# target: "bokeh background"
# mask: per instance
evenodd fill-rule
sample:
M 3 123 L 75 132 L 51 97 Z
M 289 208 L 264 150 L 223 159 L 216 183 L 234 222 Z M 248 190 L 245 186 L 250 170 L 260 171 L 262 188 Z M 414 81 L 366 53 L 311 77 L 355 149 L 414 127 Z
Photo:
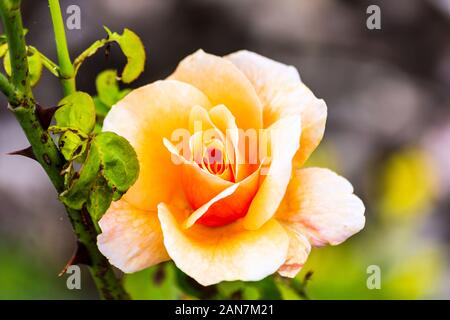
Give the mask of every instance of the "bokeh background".
M 179 275 L 171 264 L 143 271 L 124 279 L 134 297 L 169 299 L 200 297 L 312 299 L 450 299 L 450 267 L 449 263 L 450 223 L 450 0 L 340 0 L 80 0 L 62 0 L 63 12 L 72 3 L 81 7 L 81 30 L 67 30 L 72 58 L 96 40 L 105 36 L 102 24 L 117 32 L 127 26 L 141 37 L 147 52 L 146 71 L 132 86 L 136 87 L 169 75 L 180 59 L 200 48 L 220 56 L 244 48 L 297 67 L 303 80 L 316 94 L 327 102 L 329 116 L 324 140 L 308 164 L 329 167 L 348 178 L 366 205 L 367 228 L 340 246 L 314 250 L 298 279 L 290 283 L 273 276 L 258 283 L 225 283 L 213 288 L 202 289 L 179 281 Z M 96 299 L 97 295 L 87 271 L 83 269 L 82 290 L 67 290 L 65 276 L 57 276 L 74 250 L 75 240 L 65 213 L 42 169 L 33 161 L 5 153 L 28 146 L 23 133 L 6 107 L 6 100 L 0 97 L 0 299 L 25 298 L 74 299 L 81 298 Z M 23 0 L 23 11 L 28 41 L 56 61 L 50 17 L 46 1 Z M 95 76 L 104 69 L 122 67 L 125 61 L 119 49 L 113 45 L 108 59 L 101 50 L 83 65 L 78 76 L 78 89 L 95 94 Z M 44 106 L 54 106 L 61 97 L 61 89 L 57 80 L 46 71 L 35 91 L 36 99 Z M 371 3 L 381 7 L 381 30 L 368 30 L 366 9 Z M 378 265 L 381 271 L 381 290 L 369 290 L 366 285 L 367 267 Z

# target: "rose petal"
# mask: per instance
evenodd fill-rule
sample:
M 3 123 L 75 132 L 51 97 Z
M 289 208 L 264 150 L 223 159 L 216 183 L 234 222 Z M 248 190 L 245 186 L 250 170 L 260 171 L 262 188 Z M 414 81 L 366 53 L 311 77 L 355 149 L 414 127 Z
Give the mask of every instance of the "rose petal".
M 208 96 L 213 105 L 225 104 L 237 120 L 236 122 L 239 128 L 246 129 L 250 128 L 255 129 L 261 128 L 262 124 L 262 108 L 258 97 L 253 87 L 247 78 L 231 63 L 225 59 L 214 55 L 208 54 L 200 50 L 182 60 L 173 74 L 168 78 L 179 80 L 193 85 L 199 89 Z
M 305 234 L 314 246 L 319 246 L 327 244 L 336 245 L 341 243 L 354 234 L 358 232 L 364 227 L 365 221 L 364 213 L 365 209 L 363 203 L 357 196 L 353 194 L 353 187 L 346 179 L 327 169 L 317 168 L 305 168 L 297 171 L 293 177 L 288 187 L 285 198 L 282 203 L 277 213 L 277 218 Z
M 247 213 L 250 205 L 258 189 L 258 184 L 260 176 L 260 168 L 243 180 L 234 184 L 238 186 L 234 193 L 214 203 L 212 203 L 208 210 L 198 219 L 198 222 L 205 225 L 213 227 L 220 226 L 234 221 L 245 216 Z
M 303 164 L 320 142 L 323 136 L 327 114 L 327 108 L 324 101 L 316 98 L 312 92 L 301 82 L 300 77 L 295 67 L 285 65 L 252 52 L 246 51 L 239 51 L 225 57 L 242 71 L 251 82 L 255 89 L 263 105 L 263 119 L 264 127 L 268 127 L 279 119 L 288 116 L 301 114 L 302 126 L 303 129 L 301 137 L 300 148 L 295 158 L 298 165 Z
M 216 129 L 216 128 L 212 122 L 212 121 L 208 112 L 209 111 L 200 106 L 194 106 L 191 111 L 189 118 L 189 129 L 191 133 L 193 133 L 210 130 L 211 129 Z M 221 133 L 220 136 L 222 136 Z
M 212 228 L 196 225 L 187 230 L 182 229 L 181 222 L 186 217 L 181 213 L 177 212 L 163 203 L 158 206 L 158 213 L 164 236 L 164 242 L 166 249 L 178 268 L 204 286 L 226 281 L 242 280 L 247 281 L 257 281 L 275 272 L 285 261 L 289 244 L 289 240 L 285 230 L 277 221 L 271 220 L 258 230 L 253 231 L 245 230 L 238 222 L 219 228 Z
M 239 168 L 243 165 L 239 163 L 240 156 L 238 151 L 239 141 L 239 133 L 238 128 L 236 124 L 235 118 L 225 105 L 219 105 L 212 108 L 209 112 L 211 119 L 215 125 L 225 136 L 225 146 L 227 155 L 227 159 L 231 162 L 231 167 L 233 171 L 233 175 L 236 181 L 240 181 L 244 177 L 241 177 Z
M 193 86 L 175 80 L 166 80 L 156 82 L 134 90 L 114 106 L 104 120 L 103 131 L 113 131 L 127 139 L 135 149 L 140 165 L 140 173 L 137 181 L 124 196 L 128 202 L 144 210 L 155 210 L 158 203 L 162 201 L 169 202 L 180 193 L 179 178 L 179 168 L 171 160 L 171 156 L 166 150 L 162 142 L 162 137 L 169 137 L 178 129 L 188 129 L 190 112 L 193 106 L 200 105 L 206 108 L 211 106 L 206 96 Z
M 158 220 L 156 211 L 152 212 L 140 210 L 132 206 L 124 200 L 120 200 L 116 202 L 113 202 L 108 210 L 99 221 L 99 225 L 102 231 L 97 240 L 98 247 L 101 253 L 108 258 L 111 264 L 128 273 L 135 272 L 170 259 L 164 247 L 162 231 Z
M 190 205 L 195 211 L 187 220 L 184 226 L 188 228 L 192 226 L 197 221 L 202 224 L 210 226 L 220 226 L 234 221 L 244 216 L 247 212 L 250 204 L 257 190 L 260 174 L 260 168 L 245 179 L 238 183 L 233 183 L 220 178 L 203 170 L 195 163 L 188 161 L 178 154 L 176 148 L 166 139 L 164 139 L 164 144 L 182 166 L 181 177 L 181 182 L 186 198 Z
M 221 192 L 206 203 L 197 209 L 184 221 L 183 226 L 186 229 L 191 227 L 192 226 L 209 210 L 212 205 L 217 204 L 217 202 L 231 196 L 236 190 L 239 186 L 239 184 L 234 184 L 232 185 Z
M 296 230 L 292 227 L 288 225 L 283 225 L 289 237 L 289 247 L 286 261 L 284 263 L 278 270 L 278 273 L 282 276 L 287 277 L 294 278 L 302 268 L 307 260 L 311 249 L 311 245 L 306 237 L 300 232 Z
M 283 198 L 291 176 L 292 168 L 292 160 L 299 146 L 299 140 L 301 129 L 300 116 L 293 116 L 279 120 L 270 127 L 267 132 L 270 134 L 270 142 L 271 160 L 269 169 L 254 198 L 244 219 L 244 225 L 247 229 L 254 230 L 259 228 L 273 216 Z

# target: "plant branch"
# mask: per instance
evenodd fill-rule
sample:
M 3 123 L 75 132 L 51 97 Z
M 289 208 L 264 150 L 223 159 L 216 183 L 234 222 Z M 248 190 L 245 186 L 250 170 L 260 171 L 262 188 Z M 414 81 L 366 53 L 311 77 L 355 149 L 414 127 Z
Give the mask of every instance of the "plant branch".
M 20 0 L 2 0 L 0 3 L 0 13 L 3 23 L 4 31 L 7 37 L 12 72 L 11 79 L 11 83 L 16 89 L 19 95 L 22 95 L 27 100 L 27 104 L 31 105 L 32 96 L 30 83 L 28 76 L 28 66 L 27 55 L 24 36 L 22 21 L 20 13 Z
M 79 55 L 76 59 L 75 57 L 74 63 L 75 75 L 78 71 L 78 70 L 85 59 L 91 56 L 97 52 L 97 50 L 109 43 L 113 41 L 108 38 L 104 38 L 106 39 L 101 39 L 96 41 Z
M 71 61 L 68 49 L 66 37 L 59 0 L 48 0 L 53 26 L 55 38 L 58 60 L 60 71 L 60 77 L 64 92 L 65 96 L 76 91 L 75 74 L 73 65 Z
M 28 62 L 26 54 L 26 46 L 23 37 L 23 31 L 19 0 L 0 0 L 0 13 L 8 42 L 11 57 L 12 77 L 11 84 L 4 75 L 0 75 L 0 87 L 9 100 L 10 108 L 24 131 L 27 138 L 31 145 L 35 158 L 45 170 L 59 194 L 64 190 L 64 178 L 61 174 L 64 167 L 65 161 L 57 148 L 48 132 L 43 127 L 36 111 L 36 105 L 29 85 L 28 72 Z M 107 299 L 126 299 L 128 296 L 107 260 L 99 251 L 96 244 L 97 233 L 89 214 L 80 210 L 74 210 L 66 207 L 71 222 L 75 233 L 81 243 L 86 247 L 90 260 L 89 268 L 101 297 Z
M 60 70 L 59 66 L 34 47 L 32 46 L 28 46 L 28 50 L 31 54 L 32 53 L 38 54 L 41 60 L 43 65 L 54 75 L 59 78 L 60 78 Z

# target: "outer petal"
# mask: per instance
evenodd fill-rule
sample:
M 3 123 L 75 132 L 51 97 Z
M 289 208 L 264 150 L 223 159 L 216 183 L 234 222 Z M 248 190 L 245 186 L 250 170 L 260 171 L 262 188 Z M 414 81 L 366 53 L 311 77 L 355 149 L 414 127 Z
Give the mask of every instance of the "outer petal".
M 210 104 L 206 96 L 193 86 L 177 81 L 167 80 L 156 82 L 133 91 L 111 109 L 104 121 L 103 130 L 115 132 L 128 139 L 136 151 L 140 165 L 140 174 L 136 182 L 124 196 L 127 201 L 144 210 L 155 210 L 158 203 L 162 201 L 170 202 L 175 195 L 180 190 L 178 178 L 179 174 L 179 167 L 172 162 L 170 154 L 164 147 L 162 137 L 170 138 L 176 129 L 189 129 L 189 114 L 193 106 L 200 105 L 208 109 Z
M 285 65 L 252 52 L 246 51 L 239 51 L 226 57 L 242 71 L 254 86 L 263 105 L 263 119 L 264 127 L 267 127 L 283 117 L 301 114 L 302 122 L 302 131 L 300 147 L 295 159 L 300 165 L 305 161 L 320 142 L 323 136 L 327 114 L 327 109 L 324 101 L 316 98 L 312 92 L 301 82 L 300 77 L 295 67 Z
M 289 246 L 287 258 L 284 264 L 279 268 L 278 273 L 283 276 L 292 278 L 295 277 L 304 265 L 309 255 L 311 249 L 311 245 L 306 237 L 300 232 L 299 232 L 290 226 L 284 225 L 289 236 Z
M 187 230 L 182 229 L 181 222 L 186 217 L 181 213 L 173 212 L 164 204 L 159 204 L 158 213 L 164 235 L 164 243 L 169 254 L 174 261 L 177 267 L 203 285 L 211 285 L 223 281 L 241 280 L 246 281 L 257 281 L 275 272 L 282 265 L 286 258 L 289 242 L 288 236 L 282 226 L 277 221 L 272 220 L 256 231 L 247 231 L 238 223 L 233 224 L 218 228 L 210 228 L 197 225 Z
M 299 138 L 301 129 L 301 125 L 299 116 L 291 116 L 293 117 L 284 118 L 278 121 L 267 130 L 270 135 L 270 144 L 271 160 L 269 169 L 263 181 L 250 206 L 247 214 L 244 218 L 244 225 L 247 229 L 252 230 L 258 229 L 274 215 L 280 203 L 284 197 L 292 172 L 292 160 L 299 146 Z
M 225 104 L 235 117 L 238 127 L 244 129 L 258 129 L 262 127 L 262 108 L 261 103 L 252 85 L 242 72 L 231 63 L 225 59 L 214 55 L 208 54 L 200 50 L 182 60 L 173 74 L 168 78 L 179 80 L 193 85 L 206 94 L 213 105 Z
M 123 271 L 129 273 L 138 271 L 148 267 L 170 259 L 164 247 L 162 231 L 155 211 L 151 212 L 139 210 L 132 206 L 124 200 L 120 200 L 112 203 L 110 207 L 99 222 L 102 232 L 98 237 L 98 247 L 102 254 L 106 256 L 111 263 Z
M 327 169 L 317 168 L 308 168 L 299 170 L 293 177 L 289 185 L 284 199 L 277 213 L 277 218 L 291 226 L 296 230 L 301 230 L 309 239 L 313 245 L 318 246 L 327 244 L 336 245 L 341 243 L 354 234 L 358 232 L 364 227 L 365 221 L 364 213 L 365 209 L 363 203 L 357 196 L 353 194 L 353 187 L 346 179 Z

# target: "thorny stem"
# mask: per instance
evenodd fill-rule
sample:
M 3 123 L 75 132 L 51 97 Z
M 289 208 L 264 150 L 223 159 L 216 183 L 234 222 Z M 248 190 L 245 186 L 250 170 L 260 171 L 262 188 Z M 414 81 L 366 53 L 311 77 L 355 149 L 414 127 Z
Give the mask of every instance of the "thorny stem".
M 36 111 L 36 106 L 29 83 L 29 73 L 20 8 L 20 0 L 0 0 L 0 13 L 8 43 L 12 70 L 11 83 L 4 75 L 0 75 L 0 89 L 5 95 L 9 101 L 10 109 L 14 114 L 31 145 L 35 158 L 45 170 L 59 194 L 64 190 L 64 179 L 61 174 L 64 164 L 63 158 L 46 129 L 42 125 Z M 111 266 L 106 259 L 98 250 L 96 243 L 97 233 L 88 212 L 75 210 L 66 207 L 71 222 L 75 233 L 80 242 L 84 245 L 88 255 L 90 272 L 102 298 L 107 299 L 125 299 L 129 298 L 122 286 L 120 280 L 117 279 Z M 62 81 L 66 95 L 75 89 L 75 81 Z M 68 51 L 60 46 L 65 43 L 65 37 L 56 32 L 60 40 L 64 38 L 64 43 L 60 41 L 58 46 L 61 57 L 68 56 Z M 51 6 L 59 8 L 58 1 L 49 0 Z M 61 25 L 57 28 L 61 30 Z
M 20 13 L 20 0 L 0 0 L 0 13 L 3 23 L 4 31 L 7 36 L 11 65 L 11 69 L 14 70 L 11 77 L 11 83 L 16 89 L 18 95 L 21 95 L 24 100 L 27 100 L 27 104 L 31 104 L 32 100 L 32 94 L 28 76 L 28 64 L 22 21 Z

